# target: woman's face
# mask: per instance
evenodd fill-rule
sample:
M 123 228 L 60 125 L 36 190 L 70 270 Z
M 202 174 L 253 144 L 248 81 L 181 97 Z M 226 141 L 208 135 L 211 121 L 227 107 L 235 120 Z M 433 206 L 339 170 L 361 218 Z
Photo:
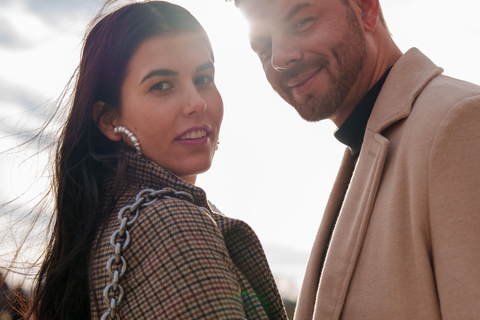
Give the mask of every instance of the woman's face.
M 223 102 L 214 82 L 214 67 L 211 55 L 201 35 L 194 33 L 183 33 L 176 35 L 166 35 L 156 36 L 143 42 L 131 58 L 124 83 L 121 90 L 121 114 L 113 122 L 115 126 L 123 126 L 132 131 L 139 141 L 143 155 L 187 181 L 194 183 L 196 175 L 209 169 L 216 149 L 223 113 Z

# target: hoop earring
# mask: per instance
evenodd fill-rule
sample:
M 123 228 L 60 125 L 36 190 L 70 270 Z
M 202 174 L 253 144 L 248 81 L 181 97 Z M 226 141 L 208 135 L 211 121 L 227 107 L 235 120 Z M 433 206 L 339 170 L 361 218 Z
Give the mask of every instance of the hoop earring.
M 129 130 L 126 128 L 122 126 L 118 126 L 120 127 L 114 127 L 113 132 L 115 134 L 124 133 L 130 139 L 136 150 L 138 155 L 142 155 L 142 154 L 138 138 Z
M 217 144 L 215 150 L 216 152 L 218 150 L 220 142 L 221 141 L 217 140 Z

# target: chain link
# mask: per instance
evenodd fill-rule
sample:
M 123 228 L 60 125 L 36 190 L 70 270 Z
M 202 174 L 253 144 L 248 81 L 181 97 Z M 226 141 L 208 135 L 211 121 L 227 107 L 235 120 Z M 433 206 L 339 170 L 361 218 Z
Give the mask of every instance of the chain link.
M 114 231 L 110 239 L 110 244 L 114 247 L 115 251 L 114 255 L 107 261 L 106 269 L 112 278 L 112 282 L 105 287 L 103 295 L 105 301 L 108 306 L 108 310 L 102 315 L 101 320 L 108 320 L 110 319 L 121 320 L 118 311 L 119 306 L 124 297 L 124 290 L 119 281 L 123 276 L 127 269 L 127 262 L 121 253 L 128 248 L 131 240 L 127 227 L 131 226 L 137 219 L 141 208 L 146 207 L 161 199 L 176 198 L 189 201 L 194 204 L 194 199 L 192 195 L 183 191 L 179 191 L 169 188 L 165 188 L 160 190 L 146 189 L 141 191 L 137 194 L 135 204 L 123 207 L 118 214 L 118 219 L 120 222 L 120 227 Z

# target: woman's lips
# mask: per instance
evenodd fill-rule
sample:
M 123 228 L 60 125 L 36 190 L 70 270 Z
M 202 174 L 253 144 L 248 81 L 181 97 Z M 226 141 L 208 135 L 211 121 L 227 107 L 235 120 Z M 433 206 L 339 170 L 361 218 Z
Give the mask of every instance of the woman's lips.
M 178 136 L 175 140 L 176 141 L 182 144 L 189 145 L 202 145 L 208 142 L 210 135 L 210 130 L 208 127 L 204 126 L 205 127 L 195 128 L 191 128 L 187 130 Z

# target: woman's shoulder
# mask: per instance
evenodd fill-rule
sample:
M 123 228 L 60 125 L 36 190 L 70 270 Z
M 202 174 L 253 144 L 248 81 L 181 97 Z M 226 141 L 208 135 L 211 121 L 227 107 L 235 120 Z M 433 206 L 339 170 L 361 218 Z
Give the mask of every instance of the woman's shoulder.
M 202 241 L 198 242 L 186 243 L 190 239 L 198 238 L 207 239 L 216 243 L 223 248 L 224 244 L 222 233 L 208 208 L 200 206 L 189 200 L 175 197 L 167 197 L 155 201 L 140 208 L 136 220 L 130 227 L 130 232 L 132 236 L 145 244 L 150 244 L 155 245 L 155 242 L 162 242 L 166 241 L 172 244 L 194 246 L 206 243 Z
M 172 227 L 172 225 L 179 225 L 179 226 L 192 223 L 212 226 L 216 225 L 208 209 L 205 207 L 199 206 L 187 200 L 176 198 L 167 198 L 165 199 L 158 200 L 151 204 L 140 209 L 138 219 L 139 224 L 145 223 L 154 225 L 158 229 L 159 225 L 163 225 Z

